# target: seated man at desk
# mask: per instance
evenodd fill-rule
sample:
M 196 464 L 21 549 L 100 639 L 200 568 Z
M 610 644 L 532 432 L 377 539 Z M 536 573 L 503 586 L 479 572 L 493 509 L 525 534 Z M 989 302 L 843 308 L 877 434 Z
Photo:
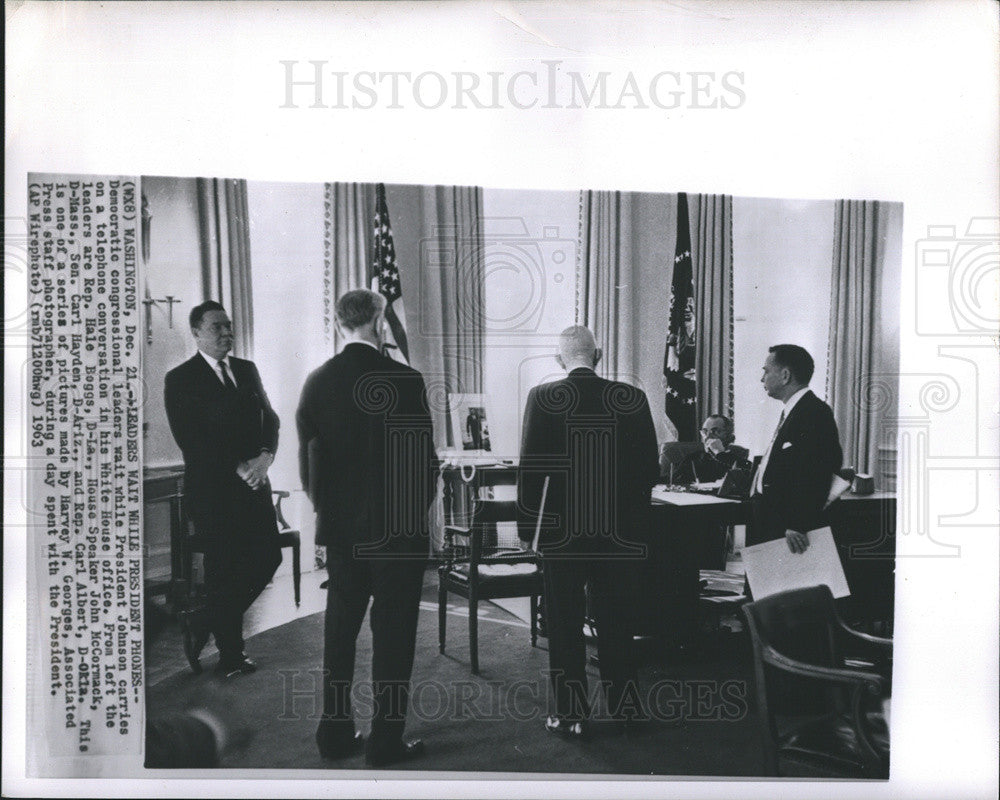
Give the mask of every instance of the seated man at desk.
M 722 479 L 733 468 L 745 470 L 748 482 L 751 467 L 747 449 L 733 444 L 735 438 L 733 420 L 720 414 L 711 414 L 705 420 L 700 432 L 702 445 L 697 451 L 690 453 L 670 471 L 668 466 L 661 464 L 671 476 L 670 482 L 675 485 L 716 482 Z M 706 525 L 698 537 L 698 566 L 703 569 L 724 569 L 733 545 L 731 526 L 725 525 Z
M 737 468 L 749 470 L 748 449 L 733 444 L 735 437 L 733 421 L 720 414 L 712 414 L 707 417 L 701 429 L 702 448 L 688 455 L 673 471 L 671 483 L 679 485 L 685 484 L 713 482 L 723 478 L 730 469 Z

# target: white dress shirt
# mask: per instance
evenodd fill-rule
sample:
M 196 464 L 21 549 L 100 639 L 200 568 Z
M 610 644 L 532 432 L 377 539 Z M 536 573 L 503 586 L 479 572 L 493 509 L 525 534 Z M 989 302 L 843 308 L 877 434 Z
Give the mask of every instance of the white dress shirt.
M 234 386 L 239 386 L 236 380 L 227 354 L 223 359 L 219 360 L 212 358 L 199 349 L 198 352 L 204 358 L 223 385 L 226 385 L 220 367 L 220 361 L 225 364 L 229 377 L 232 381 Z
M 776 441 L 781 428 L 796 404 L 810 388 L 806 386 L 797 391 L 785 401 L 780 422 L 776 428 L 772 439 L 765 452 L 758 467 L 754 480 L 753 494 L 761 494 L 763 491 L 763 478 L 774 442 Z

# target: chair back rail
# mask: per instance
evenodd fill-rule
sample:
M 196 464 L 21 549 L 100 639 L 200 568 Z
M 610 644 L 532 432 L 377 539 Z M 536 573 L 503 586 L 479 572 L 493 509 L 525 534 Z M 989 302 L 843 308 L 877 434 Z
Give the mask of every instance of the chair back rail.
M 755 695 L 766 769 L 770 775 L 779 775 L 779 756 L 783 754 L 829 761 L 842 767 L 853 764 L 862 777 L 883 777 L 888 771 L 888 743 L 879 743 L 881 726 L 870 712 L 870 700 L 881 695 L 889 682 L 876 671 L 851 667 L 844 659 L 844 644 L 881 650 L 892 647 L 890 641 L 857 634 L 841 621 L 828 586 L 818 586 L 775 594 L 743 606 L 753 650 Z M 847 751 L 823 753 L 822 749 L 805 747 L 803 730 L 816 741 L 823 741 L 821 723 L 833 729 L 838 725 L 849 728 L 852 735 Z M 781 736 L 777 716 L 799 716 L 801 730 Z M 812 692 L 804 692 L 804 687 L 813 687 Z
M 497 526 L 504 523 L 517 524 L 516 501 L 475 498 L 472 504 L 468 528 L 449 524 L 444 525 L 444 562 L 439 568 L 439 650 L 444 653 L 448 593 L 453 592 L 469 600 L 469 638 L 471 668 L 474 674 L 479 673 L 477 607 L 482 600 L 518 597 L 530 597 L 531 645 L 536 645 L 538 602 L 542 589 L 537 554 L 517 544 L 509 546 L 501 542 Z

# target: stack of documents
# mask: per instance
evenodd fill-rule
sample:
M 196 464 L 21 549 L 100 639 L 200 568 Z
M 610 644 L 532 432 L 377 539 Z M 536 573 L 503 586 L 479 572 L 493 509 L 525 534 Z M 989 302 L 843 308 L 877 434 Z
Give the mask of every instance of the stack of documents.
M 742 557 L 753 598 L 758 599 L 780 592 L 826 584 L 835 598 L 847 596 L 850 592 L 830 527 L 826 527 L 808 532 L 809 546 L 804 553 L 794 553 L 790 551 L 784 538 L 744 548 L 742 552 Z

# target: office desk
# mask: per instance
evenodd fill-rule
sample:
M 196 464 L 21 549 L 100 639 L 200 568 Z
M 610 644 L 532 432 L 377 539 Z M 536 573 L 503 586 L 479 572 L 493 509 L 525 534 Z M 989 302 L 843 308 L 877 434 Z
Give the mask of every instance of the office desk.
M 866 626 L 875 623 L 885 624 L 885 629 L 880 632 L 891 637 L 894 612 L 894 585 L 896 542 L 896 498 L 894 493 L 878 492 L 869 496 L 844 495 L 829 508 L 828 515 L 851 595 L 838 601 L 839 611 L 851 622 Z
M 182 512 L 183 478 L 183 465 L 166 465 L 158 467 L 145 467 L 144 472 L 143 500 L 144 504 L 143 541 L 144 565 L 144 587 L 147 596 L 163 594 L 171 605 L 176 605 L 179 599 L 178 582 L 182 575 L 182 539 L 186 532 L 187 524 Z
M 715 525 L 741 525 L 750 523 L 750 504 L 746 501 L 724 501 L 719 498 L 693 493 L 663 492 L 660 486 L 653 491 L 652 520 L 647 540 L 649 559 L 635 594 L 640 632 L 658 633 L 684 641 L 694 634 L 698 618 L 699 586 L 698 537 Z M 891 636 L 894 612 L 895 536 L 896 498 L 892 493 L 880 492 L 866 496 L 846 494 L 832 504 L 827 513 L 851 594 L 838 602 L 838 608 L 848 622 L 867 627 L 877 623 L 885 626 L 884 633 Z
M 649 529 L 645 532 L 636 532 L 637 539 L 647 546 L 647 557 L 644 563 L 637 566 L 636 582 L 633 591 L 635 615 L 634 621 L 636 634 L 661 636 L 671 643 L 680 644 L 691 642 L 698 631 L 701 559 L 705 549 L 699 539 L 714 535 L 719 526 L 740 525 L 748 522 L 749 508 L 747 503 L 691 492 L 670 492 L 659 486 L 654 488 L 651 504 Z
M 746 525 L 751 511 L 747 501 L 729 500 L 691 492 L 667 492 L 660 486 L 653 489 L 648 530 L 628 532 L 624 537 L 645 546 L 646 558 L 636 560 L 636 578 L 629 590 L 634 602 L 636 634 L 661 636 L 671 641 L 689 642 L 697 632 L 699 617 L 699 538 L 716 525 Z M 840 606 L 850 621 L 887 623 L 890 631 L 893 617 L 896 499 L 892 493 L 878 493 L 867 496 L 845 495 L 829 508 L 829 518 L 852 595 Z M 464 476 L 456 465 L 443 468 L 446 519 L 462 512 L 484 487 L 516 485 L 516 464 L 495 464 L 466 468 Z

